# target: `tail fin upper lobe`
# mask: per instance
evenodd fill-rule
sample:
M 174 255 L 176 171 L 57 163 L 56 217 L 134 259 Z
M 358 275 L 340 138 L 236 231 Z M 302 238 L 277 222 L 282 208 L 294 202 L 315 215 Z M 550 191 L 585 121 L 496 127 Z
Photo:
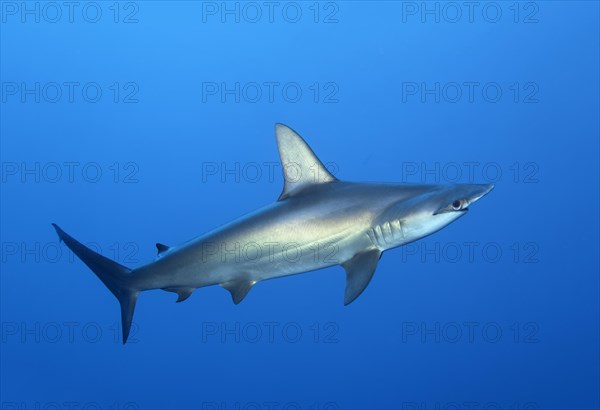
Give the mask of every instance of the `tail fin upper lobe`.
M 121 309 L 122 330 L 123 336 L 123 344 L 125 344 L 129 335 L 130 329 L 132 322 L 135 306 L 139 292 L 131 287 L 131 270 L 93 251 L 73 238 L 62 230 L 58 225 L 52 224 L 61 240 L 87 265 L 115 296 L 119 301 Z

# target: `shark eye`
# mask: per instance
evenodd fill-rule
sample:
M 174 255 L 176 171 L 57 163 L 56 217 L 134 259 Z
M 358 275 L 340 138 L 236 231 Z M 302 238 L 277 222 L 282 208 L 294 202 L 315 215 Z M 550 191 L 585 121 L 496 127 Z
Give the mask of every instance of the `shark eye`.
M 460 210 L 462 207 L 462 201 L 460 200 L 455 200 L 452 204 L 452 208 L 455 210 Z

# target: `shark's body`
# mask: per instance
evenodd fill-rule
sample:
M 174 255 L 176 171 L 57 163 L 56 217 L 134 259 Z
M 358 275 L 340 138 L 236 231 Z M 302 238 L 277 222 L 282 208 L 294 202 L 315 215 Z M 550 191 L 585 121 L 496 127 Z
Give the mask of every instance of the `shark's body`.
M 131 270 L 90 250 L 54 225 L 62 241 L 91 268 L 121 302 L 124 343 L 128 336 L 136 300 L 140 290 L 162 289 L 179 294 L 178 302 L 186 299 L 197 288 L 218 284 L 229 290 L 235 303 L 239 303 L 257 282 L 342 264 L 346 271 L 345 305 L 352 302 L 368 285 L 383 251 L 417 240 L 437 231 L 464 214 L 468 206 L 489 192 L 494 186 L 465 184 L 449 186 L 438 185 L 380 184 L 355 183 L 339 181 L 330 174 L 298 134 L 286 126 L 277 124 L 276 133 L 284 174 L 284 190 L 277 202 L 203 235 L 180 246 L 173 247 L 157 244 L 159 254 L 155 261 Z

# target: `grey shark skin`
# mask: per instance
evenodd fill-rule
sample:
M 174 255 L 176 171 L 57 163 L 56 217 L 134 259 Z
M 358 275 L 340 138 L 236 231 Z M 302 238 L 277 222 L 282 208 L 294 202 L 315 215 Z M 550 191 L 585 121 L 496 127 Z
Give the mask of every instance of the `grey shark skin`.
M 130 269 L 92 251 L 53 224 L 61 240 L 90 268 L 118 299 L 121 305 L 123 344 L 127 340 L 139 291 L 161 289 L 179 294 L 177 303 L 187 299 L 196 288 L 219 284 L 230 291 L 234 304 L 241 302 L 253 286 L 260 281 L 311 271 L 339 264 L 346 270 L 345 305 L 351 303 L 364 291 L 372 277 L 382 252 L 417 240 L 436 232 L 467 213 L 468 207 L 493 189 L 492 184 L 431 185 L 358 183 L 341 181 L 331 175 L 300 136 L 287 126 L 276 124 L 276 135 L 284 176 L 284 189 L 278 201 L 179 246 L 170 247 L 157 243 L 158 259 L 135 269 Z

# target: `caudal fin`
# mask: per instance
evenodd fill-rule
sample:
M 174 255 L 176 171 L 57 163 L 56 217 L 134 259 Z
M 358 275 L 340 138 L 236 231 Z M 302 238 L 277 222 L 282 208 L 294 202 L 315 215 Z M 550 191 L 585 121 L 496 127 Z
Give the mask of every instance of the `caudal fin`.
M 73 238 L 62 230 L 58 225 L 52 224 L 60 238 L 96 275 L 115 296 L 119 301 L 121 309 L 122 330 L 123 336 L 123 344 L 125 344 L 128 338 L 132 322 L 135 307 L 138 295 L 138 291 L 130 287 L 132 270 L 93 251 Z

